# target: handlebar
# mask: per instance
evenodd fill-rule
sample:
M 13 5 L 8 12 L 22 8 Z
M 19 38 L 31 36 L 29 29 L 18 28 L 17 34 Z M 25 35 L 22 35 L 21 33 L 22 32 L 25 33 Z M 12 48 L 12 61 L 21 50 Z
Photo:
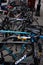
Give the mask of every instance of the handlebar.
M 11 36 L 4 39 L 1 41 L 6 41 L 10 39 L 14 39 L 14 41 L 23 40 L 31 40 L 32 38 L 36 39 L 35 38 L 43 39 L 43 35 L 38 35 L 32 34 L 34 35 L 24 36 Z
M 16 21 L 26 21 L 28 19 L 24 19 L 16 18 L 11 18 L 8 20 L 13 21 L 13 20 Z

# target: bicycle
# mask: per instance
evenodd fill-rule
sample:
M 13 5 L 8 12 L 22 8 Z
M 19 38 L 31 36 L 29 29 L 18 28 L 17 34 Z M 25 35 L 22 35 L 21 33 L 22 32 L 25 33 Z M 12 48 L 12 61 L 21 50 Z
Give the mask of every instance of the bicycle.
M 36 42 L 37 44 L 38 40 L 39 40 L 39 38 L 42 38 L 43 39 L 43 35 L 42 36 L 40 34 L 37 35 L 36 33 L 33 32 L 33 31 L 31 32 L 32 34 L 30 36 L 28 36 L 28 33 L 25 32 L 25 34 L 27 34 L 27 36 L 20 36 L 19 38 L 17 35 L 16 37 L 9 37 L 7 39 L 4 39 L 5 41 L 7 41 L 8 39 L 11 39 L 13 38 L 16 39 L 14 40 L 14 43 L 16 44 L 17 42 L 15 43 L 15 40 L 17 41 L 17 37 L 19 40 L 22 39 L 22 40 L 28 40 L 28 39 L 31 40 L 32 50 L 30 51 L 30 55 L 29 52 L 22 57 L 21 57 L 21 60 L 20 59 L 16 61 L 15 64 L 17 64 L 22 61 L 23 59 L 26 58 L 27 56 L 30 56 L 31 54 L 33 54 L 34 62 L 36 65 L 38 65 L 39 62 L 36 63 L 36 59 L 38 61 L 38 58 L 36 58 L 36 56 L 34 56 L 34 42 Z M 12 54 L 12 51 L 5 46 L 2 47 L 7 50 L 8 52 L 11 53 L 10 55 L 13 56 L 13 58 L 15 59 L 16 56 L 15 56 L 15 54 Z M 42 49 L 40 43 L 38 44 L 38 47 L 39 47 L 39 52 L 42 52 Z M 25 47 L 25 44 L 23 44 L 22 49 Z M 7 42 L 1 42 L 5 44 L 7 44 Z M 5 32 L 4 30 L 5 33 L 8 32 L 8 31 Z M 18 32 L 18 35 L 20 32 Z M 12 32 L 10 31 L 11 34 Z M 21 34 L 23 33 L 21 32 Z M 17 31 L 16 34 L 17 34 Z M 15 33 L 13 32 L 13 33 Z M 27 44 L 27 42 L 26 43 Z M 1 31 L 2 32 L 2 31 Z M 33 33 L 32 32 L 33 32 Z M 24 34 L 24 33 L 23 34 Z M 23 50 L 22 51 L 23 51 Z

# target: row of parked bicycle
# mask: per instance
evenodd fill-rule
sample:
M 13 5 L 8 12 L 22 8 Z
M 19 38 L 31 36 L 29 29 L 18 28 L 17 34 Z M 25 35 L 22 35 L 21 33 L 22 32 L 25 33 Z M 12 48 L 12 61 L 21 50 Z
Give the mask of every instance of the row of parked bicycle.
M 33 59 L 33 63 L 31 63 L 29 62 L 30 65 L 39 65 L 40 63 L 42 52 L 42 44 L 41 46 L 42 43 L 41 42 L 43 38 L 43 26 L 40 26 L 37 20 L 39 19 L 35 17 L 34 12 L 34 8 L 32 9 L 28 7 L 25 5 L 21 6 L 23 5 L 14 5 L 16 6 L 12 8 L 12 6 L 11 6 L 7 8 L 7 12 L 4 12 L 7 14 L 0 14 L 1 15 L 0 18 L 0 55 L 1 53 L 0 64 L 3 65 L 7 65 L 7 63 L 10 65 L 18 65 L 22 63 L 23 60 L 24 64 L 31 55 Z M 6 61 L 6 57 L 8 56 L 12 57 L 13 60 L 9 62 Z M 6 51 L 6 52 L 3 51 L 7 50 Z

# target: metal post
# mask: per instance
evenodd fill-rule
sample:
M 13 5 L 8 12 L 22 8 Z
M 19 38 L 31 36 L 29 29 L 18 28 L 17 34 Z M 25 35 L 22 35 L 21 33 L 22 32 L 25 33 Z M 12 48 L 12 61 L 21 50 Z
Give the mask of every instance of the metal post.
M 0 1 L 0 11 L 1 9 L 1 0 Z
M 36 12 L 36 16 L 40 16 L 40 10 L 41 4 L 41 0 L 39 0 L 37 6 Z

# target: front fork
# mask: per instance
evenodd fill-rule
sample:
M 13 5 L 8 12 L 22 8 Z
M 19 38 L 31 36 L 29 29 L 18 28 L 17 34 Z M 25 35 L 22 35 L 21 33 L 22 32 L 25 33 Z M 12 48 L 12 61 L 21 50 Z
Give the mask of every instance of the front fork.
M 40 43 L 38 43 L 38 47 L 39 49 L 38 56 L 39 56 L 38 58 L 36 53 L 38 52 L 35 53 L 35 48 L 34 43 L 35 41 L 33 37 L 31 40 L 32 44 L 32 48 L 34 61 L 34 65 L 39 65 L 40 63 L 41 58 L 40 58 L 42 51 L 42 47 Z
M 34 55 L 34 64 L 36 65 L 40 65 L 41 56 L 42 50 L 40 47 L 42 47 L 40 45 L 42 44 L 39 44 L 38 49 L 39 47 L 38 57 Z M 35 54 L 35 53 L 34 52 L 34 54 Z

